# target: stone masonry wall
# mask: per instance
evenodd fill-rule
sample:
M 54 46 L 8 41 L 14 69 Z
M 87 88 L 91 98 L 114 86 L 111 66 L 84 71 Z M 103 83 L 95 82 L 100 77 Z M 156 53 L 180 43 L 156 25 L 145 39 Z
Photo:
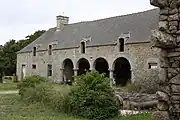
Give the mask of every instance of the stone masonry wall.
M 157 92 L 157 96 L 159 101 L 158 106 L 159 110 L 153 113 L 153 120 L 180 120 L 180 0 L 151 0 L 150 3 L 155 6 L 160 8 L 159 25 L 159 30 L 153 31 L 152 40 L 153 45 L 156 47 L 161 48 L 161 68 L 165 71 L 164 74 L 161 74 L 161 82 L 159 83 L 161 90 Z
M 116 45 L 103 46 L 89 47 L 86 48 L 86 52 L 85 54 L 81 54 L 80 52 L 80 48 L 76 48 L 59 50 L 54 50 L 52 55 L 50 56 L 49 56 L 47 51 L 45 51 L 37 52 L 37 56 L 32 56 L 32 53 L 22 53 L 17 55 L 17 75 L 20 81 L 21 71 L 22 67 L 21 69 L 22 64 L 26 64 L 26 75 L 29 76 L 27 75 L 37 74 L 42 76 L 47 77 L 47 64 L 52 64 L 53 68 L 53 74 L 52 79 L 55 81 L 62 81 L 62 77 L 63 61 L 68 58 L 72 60 L 74 67 L 74 69 L 78 68 L 77 64 L 79 59 L 84 58 L 88 60 L 90 64 L 90 69 L 94 69 L 94 61 L 98 58 L 103 57 L 108 62 L 110 71 L 111 70 L 113 70 L 113 63 L 117 58 L 122 57 L 126 58 L 130 63 L 131 64 L 132 76 L 132 81 L 143 79 L 143 75 L 146 74 L 145 71 L 148 71 L 148 63 L 151 62 L 155 62 L 159 63 L 159 52 L 160 52 L 158 48 L 155 48 L 151 49 L 151 47 L 150 43 L 142 43 L 138 44 L 126 44 L 125 47 L 125 51 L 123 52 L 119 52 L 118 50 L 118 46 Z M 37 65 L 36 70 L 32 69 L 32 64 L 36 64 Z

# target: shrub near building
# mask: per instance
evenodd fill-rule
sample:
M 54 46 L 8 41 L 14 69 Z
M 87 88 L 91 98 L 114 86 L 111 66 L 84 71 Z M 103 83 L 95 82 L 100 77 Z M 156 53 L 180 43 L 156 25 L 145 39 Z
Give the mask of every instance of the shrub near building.
M 113 89 L 110 86 L 110 79 L 105 77 L 103 74 L 98 74 L 97 72 L 93 71 L 91 72 L 90 72 L 85 75 L 83 75 L 75 77 L 75 81 L 77 84 L 77 86 L 73 88 L 69 94 L 69 95 L 66 100 L 67 104 L 67 111 L 65 112 L 68 112 L 74 115 L 76 115 L 90 119 L 95 120 L 103 120 L 107 119 L 112 118 L 118 115 L 118 104 L 117 104 Z

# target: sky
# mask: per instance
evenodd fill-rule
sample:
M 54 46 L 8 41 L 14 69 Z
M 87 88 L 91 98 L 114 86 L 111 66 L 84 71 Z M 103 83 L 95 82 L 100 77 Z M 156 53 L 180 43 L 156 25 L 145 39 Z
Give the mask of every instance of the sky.
M 48 30 L 48 29 L 56 26 L 56 16 L 59 15 L 64 15 L 69 17 L 69 23 L 72 23 L 84 21 L 88 21 L 105 18 L 122 15 L 129 14 L 137 12 L 144 11 L 151 9 L 155 8 L 154 7 L 150 5 L 150 0 L 0 0 L 0 45 L 4 44 L 11 39 L 13 39 L 18 40 L 23 39 L 28 35 L 33 34 L 35 31 L 40 30 Z

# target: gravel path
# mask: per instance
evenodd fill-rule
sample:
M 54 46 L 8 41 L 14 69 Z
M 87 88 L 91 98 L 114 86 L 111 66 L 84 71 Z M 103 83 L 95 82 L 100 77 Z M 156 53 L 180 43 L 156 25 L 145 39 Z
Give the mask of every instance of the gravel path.
M 18 94 L 18 90 L 11 90 L 9 91 L 0 91 L 0 94 Z

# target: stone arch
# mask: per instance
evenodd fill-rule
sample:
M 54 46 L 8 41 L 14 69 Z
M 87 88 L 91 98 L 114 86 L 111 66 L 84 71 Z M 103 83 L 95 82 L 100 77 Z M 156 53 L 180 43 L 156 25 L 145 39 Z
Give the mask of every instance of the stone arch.
M 82 58 L 78 60 L 77 65 L 78 71 L 78 75 L 86 74 L 87 70 L 88 72 L 90 68 L 90 64 L 88 60 L 84 58 Z
M 68 58 L 63 61 L 63 66 L 62 64 L 63 68 L 62 66 L 63 70 L 63 81 L 70 81 L 68 80 L 72 81 L 73 79 L 74 72 L 73 69 L 74 68 L 73 61 L 70 59 Z
M 106 59 L 101 57 L 97 58 L 94 62 L 94 66 L 93 64 L 95 70 L 99 72 L 101 74 L 103 73 L 107 76 L 105 77 L 109 77 L 109 65 Z
M 127 85 L 128 82 L 131 82 L 132 73 L 131 72 L 131 67 L 130 63 L 127 59 L 123 57 L 120 57 L 118 58 L 114 61 L 113 66 L 114 71 L 113 74 L 115 81 L 116 85 L 120 85 L 123 86 Z

